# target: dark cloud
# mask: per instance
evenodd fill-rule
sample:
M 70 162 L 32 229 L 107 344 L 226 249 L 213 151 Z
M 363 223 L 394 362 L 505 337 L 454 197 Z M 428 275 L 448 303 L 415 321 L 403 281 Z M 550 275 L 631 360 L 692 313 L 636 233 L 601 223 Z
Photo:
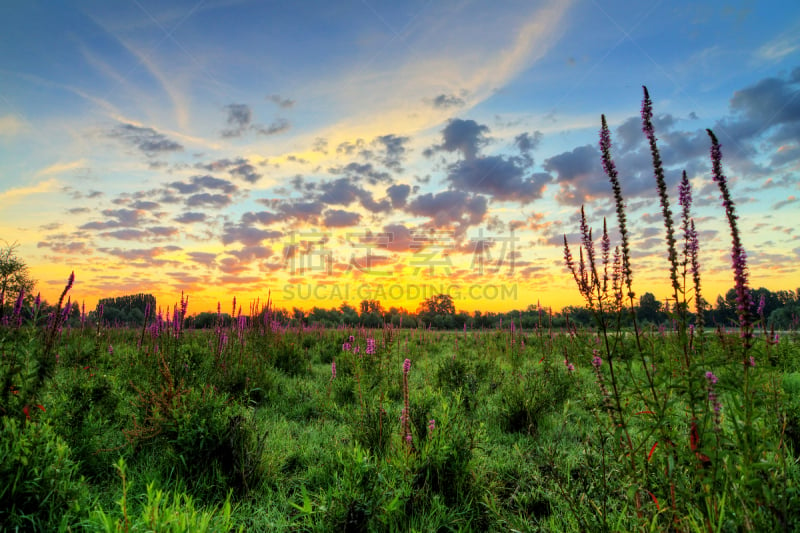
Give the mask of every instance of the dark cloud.
M 473 120 L 464 120 L 455 118 L 449 121 L 447 126 L 442 130 L 443 142 L 441 145 L 437 145 L 425 151 L 425 155 L 429 156 L 437 151 L 456 152 L 461 152 L 464 159 L 474 159 L 481 148 L 490 141 L 483 135 L 490 131 L 487 125 L 480 125 Z
M 152 234 L 159 237 L 169 237 L 177 235 L 179 232 L 177 228 L 164 226 L 153 226 L 146 229 Z
M 386 192 L 391 202 L 393 208 L 402 208 L 406 203 L 411 190 L 410 186 L 406 184 L 395 184 L 387 188 Z
M 283 216 L 292 218 L 298 221 L 313 222 L 320 216 L 325 206 L 324 202 L 316 201 L 287 201 L 279 204 L 278 209 Z
M 524 154 L 528 154 L 537 148 L 541 142 L 543 135 L 540 131 L 536 131 L 531 134 L 525 132 L 520 134 L 515 137 L 514 142 L 515 146 Z
M 250 183 L 255 183 L 261 179 L 262 175 L 257 173 L 255 167 L 248 163 L 244 163 L 230 169 L 230 173 L 231 175 L 240 177 L 246 181 Z
M 180 223 L 188 224 L 195 223 L 204 222 L 207 218 L 205 214 L 200 212 L 186 212 L 175 218 L 174 220 Z
M 237 191 L 238 187 L 230 181 L 206 175 L 207 176 L 193 176 L 188 183 L 184 182 L 173 182 L 167 185 L 177 190 L 182 194 L 191 194 L 210 189 L 213 190 L 219 190 L 227 194 Z
M 135 126 L 131 124 L 120 124 L 113 129 L 109 134 L 110 137 L 119 139 L 137 148 L 147 156 L 152 157 L 160 153 L 182 151 L 184 146 L 169 139 L 164 135 L 158 132 L 152 128 Z
M 360 214 L 337 209 L 330 209 L 325 212 L 323 222 L 324 226 L 329 227 L 342 227 L 355 226 L 360 222 L 361 216 Z
M 197 163 L 194 167 L 204 169 L 210 171 L 222 171 L 227 169 L 231 167 L 247 164 L 247 159 L 241 158 L 231 159 L 225 158 L 207 164 Z
M 228 206 L 232 203 L 230 196 L 222 194 L 198 193 L 200 194 L 195 194 L 186 199 L 186 206 L 191 207 L 206 206 L 214 208 L 220 208 Z
M 276 213 L 265 211 L 261 211 L 259 212 L 247 212 L 242 215 L 241 220 L 243 224 L 249 225 L 255 223 L 259 223 L 266 226 L 282 221 L 284 217 Z
M 332 174 L 343 174 L 356 178 L 364 179 L 369 183 L 373 185 L 382 182 L 392 182 L 391 175 L 387 172 L 381 171 L 377 169 L 370 163 L 362 163 L 352 162 L 343 167 L 335 167 L 328 170 Z
M 466 104 L 465 100 L 461 97 L 453 94 L 439 94 L 439 95 L 427 101 L 432 107 L 439 109 L 448 109 L 462 107 Z
M 273 94 L 269 96 L 268 95 L 267 99 L 284 109 L 292 108 L 295 103 L 295 101 L 291 99 L 282 97 L 277 94 Z
M 221 132 L 222 136 L 228 138 L 241 136 L 244 131 L 251 126 L 252 118 L 252 112 L 249 106 L 245 104 L 229 104 L 224 107 L 227 114 L 226 122 L 229 127 Z
M 90 222 L 79 226 L 79 229 L 96 230 L 104 230 L 123 227 L 136 227 L 144 221 L 143 217 L 144 211 L 127 209 L 119 209 L 115 210 L 107 209 L 102 212 L 103 215 L 111 219 L 103 222 Z
M 372 144 L 380 147 L 379 158 L 380 163 L 386 167 L 395 171 L 402 171 L 402 164 L 406 157 L 407 150 L 406 145 L 411 139 L 405 136 L 399 136 L 391 134 L 381 136 L 376 137 Z
M 430 218 L 430 225 L 437 228 L 447 227 L 457 224 L 463 232 L 468 226 L 480 223 L 486 215 L 488 203 L 485 197 L 477 195 L 471 195 L 462 191 L 445 191 L 437 193 L 429 193 L 415 197 L 405 208 L 409 213 Z
M 72 214 L 70 215 L 75 215 L 87 213 L 91 211 L 89 208 L 83 207 L 78 207 L 76 208 L 71 208 L 67 210 L 67 213 Z
M 514 158 L 509 158 L 502 156 L 489 156 L 478 158 L 466 159 L 453 164 L 449 168 L 447 179 L 454 188 L 465 191 L 486 194 L 503 201 L 514 201 L 525 204 L 541 197 L 545 187 L 552 179 L 548 173 L 538 173 L 528 177 L 523 177 L 528 165 Z
M 134 209 L 147 210 L 151 211 L 158 208 L 160 206 L 157 202 L 142 200 L 138 200 L 130 204 Z
M 375 200 L 370 192 L 355 184 L 349 178 L 339 178 L 339 179 L 319 184 L 317 188 L 321 193 L 317 198 L 318 201 L 328 205 L 339 205 L 346 206 L 358 200 L 364 208 L 374 213 L 383 212 L 387 212 L 392 208 L 389 200 L 384 199 L 379 202 Z
M 223 229 L 222 240 L 223 244 L 227 245 L 236 242 L 249 246 L 259 246 L 263 240 L 270 239 L 275 239 L 283 235 L 281 232 L 277 231 L 259 229 L 245 224 L 230 224 L 225 224 Z

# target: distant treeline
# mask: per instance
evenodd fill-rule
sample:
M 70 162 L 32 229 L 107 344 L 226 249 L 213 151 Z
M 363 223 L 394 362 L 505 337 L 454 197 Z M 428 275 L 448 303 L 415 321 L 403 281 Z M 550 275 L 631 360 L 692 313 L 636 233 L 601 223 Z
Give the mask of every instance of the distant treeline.
M 152 315 L 156 309 L 156 300 L 153 295 L 140 293 L 141 294 L 128 295 L 110 298 L 106 298 L 99 300 L 95 312 L 94 319 L 101 317 L 104 322 L 111 324 L 137 325 L 142 325 L 148 312 Z
M 449 329 L 475 328 L 486 329 L 509 326 L 512 320 L 516 327 L 527 329 L 539 327 L 563 328 L 569 323 L 579 326 L 593 326 L 595 321 L 591 310 L 581 306 L 569 306 L 559 310 L 528 305 L 525 309 L 506 312 L 457 311 L 450 295 L 437 295 L 422 302 L 415 312 L 394 306 L 387 309 L 377 300 L 364 300 L 356 307 L 346 303 L 328 309 L 317 307 L 307 310 L 294 308 L 290 311 L 283 309 L 270 309 L 269 320 L 282 324 L 331 327 L 346 326 L 377 328 L 389 323 L 395 327 Z M 76 305 L 70 314 L 71 322 L 88 321 L 95 323 L 99 316 L 106 325 L 142 326 L 149 311 L 148 322 L 152 321 L 158 311 L 155 297 L 149 293 L 101 299 L 96 309 L 82 320 Z M 752 312 L 756 319 L 763 318 L 768 327 L 783 330 L 800 328 L 800 289 L 775 291 L 761 288 L 752 291 L 754 306 Z M 637 300 L 636 313 L 638 324 L 658 326 L 669 324 L 676 309 L 674 302 L 660 301 L 651 293 L 645 292 Z M 709 327 L 735 327 L 738 315 L 735 290 L 731 289 L 723 296 L 719 296 L 714 304 L 705 305 L 704 322 Z M 184 324 L 186 328 L 204 329 L 230 325 L 233 319 L 228 313 L 202 312 L 185 318 Z M 633 325 L 628 312 L 622 314 L 623 325 Z M 254 319 L 264 321 L 264 309 Z M 692 322 L 695 316 L 690 313 Z

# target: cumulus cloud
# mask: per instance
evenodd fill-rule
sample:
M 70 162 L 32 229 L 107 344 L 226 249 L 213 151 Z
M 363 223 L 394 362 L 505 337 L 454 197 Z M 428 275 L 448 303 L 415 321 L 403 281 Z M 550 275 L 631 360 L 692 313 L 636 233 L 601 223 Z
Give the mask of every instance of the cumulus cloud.
M 324 214 L 323 225 L 330 228 L 337 227 L 345 227 L 357 225 L 360 221 L 361 215 L 355 212 L 351 212 L 337 209 L 329 209 Z
M 146 127 L 141 127 L 130 124 L 120 124 L 113 129 L 109 134 L 110 137 L 119 139 L 128 144 L 137 148 L 141 151 L 148 157 L 153 157 L 162 153 L 182 151 L 184 149 L 181 144 L 168 138 L 163 134 L 158 132 L 152 128 Z
M 478 195 L 471 195 L 465 192 L 448 190 L 436 193 L 427 193 L 416 197 L 405 207 L 408 212 L 415 215 L 429 217 L 431 227 L 442 228 L 456 226 L 461 234 L 468 226 L 480 223 L 486 216 L 488 205 L 486 197 Z
M 205 221 L 207 217 L 204 213 L 198 212 L 185 212 L 178 216 L 174 220 L 180 223 L 187 224 L 203 222 Z
M 484 136 L 490 131 L 488 126 L 479 124 L 473 120 L 464 120 L 456 118 L 450 120 L 447 125 L 442 131 L 443 140 L 442 144 L 432 146 L 424 151 L 423 155 L 429 157 L 440 151 L 453 152 L 460 152 L 463 158 L 468 160 L 475 158 L 482 147 L 489 143 L 489 139 Z
M 387 188 L 386 192 L 391 202 L 393 208 L 402 208 L 406 203 L 412 188 L 406 184 L 394 184 Z
M 517 159 L 501 156 L 489 156 L 477 158 L 466 159 L 449 166 L 447 179 L 453 187 L 465 191 L 486 194 L 496 199 L 504 201 L 514 201 L 525 204 L 541 197 L 546 185 L 552 180 L 548 173 L 539 173 L 526 177 L 524 175 L 528 166 L 525 162 L 521 162 Z
M 194 176 L 190 178 L 189 182 L 173 182 L 168 184 L 169 187 L 176 189 L 182 194 L 191 194 L 210 189 L 213 190 L 219 190 L 226 194 L 230 194 L 237 191 L 238 187 L 229 181 L 224 179 L 217 178 L 208 175 L 204 176 Z
M 283 235 L 281 232 L 272 230 L 263 230 L 243 223 L 237 224 L 228 223 L 224 225 L 222 237 L 223 244 L 227 245 L 236 242 L 249 246 L 259 246 L 263 240 L 270 239 L 275 239 Z
M 203 206 L 215 208 L 220 208 L 228 206 L 233 202 L 230 196 L 222 194 L 199 193 L 191 196 L 186 199 L 186 205 L 189 207 L 198 207 Z

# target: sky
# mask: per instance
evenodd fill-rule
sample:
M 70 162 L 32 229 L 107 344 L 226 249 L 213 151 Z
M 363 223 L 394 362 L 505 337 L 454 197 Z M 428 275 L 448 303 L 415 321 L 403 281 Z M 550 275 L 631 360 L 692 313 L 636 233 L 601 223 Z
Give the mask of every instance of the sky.
M 168 306 L 189 295 L 189 313 L 229 307 L 234 295 L 242 302 L 271 300 L 277 307 L 328 308 L 369 299 L 414 311 L 421 300 L 439 293 L 451 294 L 458 309 L 492 311 L 583 304 L 564 262 L 563 240 L 565 233 L 577 257 L 581 205 L 597 238 L 606 218 L 615 245 L 618 234 L 611 188 L 602 168 L 598 146 L 601 113 L 607 117 L 629 223 L 635 291 L 665 299 L 670 291 L 664 223 L 639 115 L 644 85 L 649 89 L 673 212 L 678 213 L 677 185 L 684 169 L 693 187 L 692 213 L 698 230 L 704 296 L 711 302 L 734 285 L 730 267 L 731 237 L 710 171 L 708 127 L 722 143 L 723 166 L 737 210 L 753 288 L 796 289 L 800 280 L 800 5 L 782 0 L 725 2 L 580 0 L 479 2 L 390 1 L 282 2 L 211 0 L 164 2 L 151 0 L 31 1 L 0 5 L 0 239 L 16 245 L 45 299 L 55 302 L 72 270 L 76 275 L 72 297 L 92 309 L 99 298 L 145 292 Z

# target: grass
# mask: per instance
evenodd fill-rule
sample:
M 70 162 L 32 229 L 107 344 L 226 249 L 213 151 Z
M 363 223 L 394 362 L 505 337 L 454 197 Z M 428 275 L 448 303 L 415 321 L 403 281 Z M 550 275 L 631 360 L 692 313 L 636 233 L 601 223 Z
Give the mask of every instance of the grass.
M 115 348 L 95 351 L 88 362 L 84 352 L 96 329 L 65 330 L 54 370 L 36 395 L 39 407 L 25 416 L 15 394 L 3 407 L 3 444 L 3 486 L 13 487 L 2 494 L 3 523 L 46 530 L 138 530 L 158 519 L 164 528 L 323 531 L 419 530 L 492 530 L 547 531 L 665 529 L 706 530 L 709 516 L 717 517 L 711 530 L 798 528 L 791 510 L 798 504 L 796 448 L 800 411 L 795 395 L 800 357 L 796 334 L 784 336 L 778 347 L 756 343 L 752 349 L 758 361 L 768 361 L 766 350 L 781 350 L 780 360 L 755 367 L 751 373 L 752 434 L 759 440 L 759 464 L 745 471 L 740 456 L 741 364 L 726 351 L 728 339 L 707 334 L 706 364 L 718 377 L 716 388 L 722 410 L 718 438 L 699 449 L 713 461 L 708 469 L 694 456 L 684 405 L 673 406 L 669 427 L 656 427 L 638 391 L 645 378 L 632 360 L 619 359 L 622 412 L 635 447 L 637 478 L 630 477 L 628 450 L 615 431 L 590 358 L 598 338 L 596 332 L 514 332 L 525 339 L 525 349 L 508 350 L 509 330 L 449 333 L 418 330 L 265 330 L 250 326 L 241 336 L 245 344 L 228 345 L 217 364 L 210 348 L 215 332 L 184 331 L 179 339 L 156 337 L 137 348 L 137 331 L 101 329 L 102 343 Z M 658 377 L 677 387 L 679 335 L 653 333 L 642 335 Z M 265 347 L 312 339 L 303 371 L 290 373 L 276 366 L 281 358 Z M 3 369 L 38 330 L 3 331 Z M 403 406 L 403 359 L 413 361 L 408 380 L 412 444 L 405 443 L 399 419 Z M 342 339 L 352 334 L 363 348 L 368 337 L 380 339 L 376 354 L 362 357 L 341 351 Z M 230 375 L 247 363 L 243 388 Z M 330 352 L 337 351 L 337 377 L 331 380 Z M 630 486 L 635 482 L 648 497 L 637 500 Z M 665 434 L 673 441 L 652 447 Z M 709 501 L 719 502 L 719 509 L 705 509 Z M 566 352 L 575 371 L 563 363 Z

